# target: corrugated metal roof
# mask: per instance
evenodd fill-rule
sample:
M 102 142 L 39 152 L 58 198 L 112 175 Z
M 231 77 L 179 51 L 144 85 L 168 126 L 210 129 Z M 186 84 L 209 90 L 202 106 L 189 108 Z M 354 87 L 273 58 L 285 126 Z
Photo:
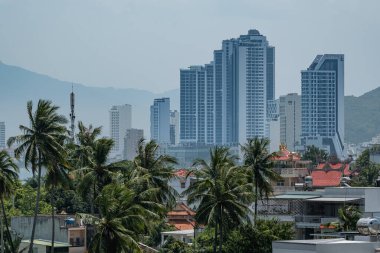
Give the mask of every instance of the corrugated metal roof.
M 285 199 L 289 200 L 294 199 L 309 199 L 318 198 L 321 196 L 319 195 L 300 194 L 282 194 L 284 195 L 279 195 L 270 197 L 270 199 Z
M 337 197 L 318 197 L 320 198 L 309 199 L 306 201 L 319 202 L 349 202 L 356 201 L 361 199 L 363 198 L 353 198 Z

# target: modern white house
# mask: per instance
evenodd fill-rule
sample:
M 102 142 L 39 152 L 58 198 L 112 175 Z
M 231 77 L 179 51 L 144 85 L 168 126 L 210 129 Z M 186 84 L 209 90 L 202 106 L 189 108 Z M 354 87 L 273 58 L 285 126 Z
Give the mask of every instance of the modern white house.
M 380 187 L 331 187 L 320 190 L 312 191 L 296 191 L 283 193 L 269 198 L 269 200 L 259 204 L 259 213 L 262 218 L 277 218 L 283 221 L 290 221 L 295 223 L 296 239 L 315 239 L 322 231 L 321 225 L 340 220 L 338 219 L 338 210 L 344 206 L 351 205 L 358 207 L 362 213 L 362 217 L 380 217 L 380 203 L 379 199 L 380 193 Z

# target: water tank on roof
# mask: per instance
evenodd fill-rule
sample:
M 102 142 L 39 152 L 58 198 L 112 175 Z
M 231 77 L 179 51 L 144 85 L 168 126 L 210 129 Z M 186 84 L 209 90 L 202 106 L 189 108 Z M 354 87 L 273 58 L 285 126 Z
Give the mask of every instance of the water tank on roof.
M 375 218 L 363 218 L 359 219 L 356 225 L 357 227 L 358 232 L 364 235 L 375 235 L 379 234 L 380 230 L 380 223 L 379 219 Z
M 313 181 L 312 176 L 306 176 L 305 179 L 305 184 L 306 188 L 312 188 L 313 184 Z

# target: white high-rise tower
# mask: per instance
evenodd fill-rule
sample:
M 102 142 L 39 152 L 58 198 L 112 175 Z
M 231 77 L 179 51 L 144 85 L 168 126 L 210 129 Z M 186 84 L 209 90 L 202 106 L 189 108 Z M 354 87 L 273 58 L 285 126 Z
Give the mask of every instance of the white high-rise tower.
M 110 120 L 110 134 L 111 140 L 112 138 L 114 142 L 114 146 L 112 152 L 116 155 L 121 155 L 123 151 L 124 147 L 124 138 L 128 129 L 131 129 L 132 121 L 132 107 L 128 103 L 124 105 L 114 106 L 109 110 Z
M 155 140 L 157 143 L 166 144 L 170 143 L 170 98 L 160 98 L 154 99 L 154 103 L 150 108 L 150 122 L 151 126 L 150 127 L 151 139 Z
M 344 55 L 340 54 L 326 54 L 317 56 L 308 69 L 301 72 L 302 80 L 302 92 L 301 96 L 302 104 L 302 142 L 305 146 L 314 145 L 320 148 L 326 149 L 331 155 L 335 155 L 339 158 L 345 158 L 344 141 Z

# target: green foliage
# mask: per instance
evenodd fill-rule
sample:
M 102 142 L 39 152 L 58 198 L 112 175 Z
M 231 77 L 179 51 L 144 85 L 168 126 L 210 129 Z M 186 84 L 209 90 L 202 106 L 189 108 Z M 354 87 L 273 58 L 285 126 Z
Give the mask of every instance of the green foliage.
M 225 237 L 223 247 L 223 252 L 228 253 L 232 252 L 247 253 L 272 253 L 272 242 L 276 240 L 289 240 L 294 239 L 295 232 L 294 229 L 294 223 L 286 222 L 281 222 L 278 220 L 274 219 L 272 220 L 257 220 L 256 225 L 248 224 L 243 224 L 235 228 L 228 231 Z M 197 252 L 202 252 L 209 253 L 213 252 L 212 244 L 214 229 L 208 228 L 198 236 L 197 235 L 196 244 Z
M 35 202 L 36 202 L 37 194 L 36 190 L 29 185 L 22 185 L 18 181 L 16 189 L 13 196 L 10 200 L 6 201 L 6 209 L 10 216 L 18 216 L 23 215 L 30 216 L 34 214 Z M 51 208 L 50 204 L 46 201 L 47 192 L 43 187 L 41 190 L 41 197 L 39 203 L 40 207 L 39 210 L 39 214 L 45 214 L 47 215 L 51 213 Z
M 253 193 L 252 184 L 248 182 L 247 172 L 245 169 L 235 166 L 236 157 L 231 155 L 228 148 L 224 147 L 215 147 L 210 153 L 211 158 L 209 164 L 203 160 L 198 160 L 193 164 L 200 168 L 193 171 L 197 179 L 184 193 L 188 196 L 188 203 L 191 204 L 199 203 L 195 218 L 198 224 L 213 225 L 219 228 L 219 247 L 221 251 L 223 237 L 223 231 L 228 227 L 235 226 L 244 222 L 250 212 L 249 205 L 253 199 Z M 216 247 L 217 235 L 217 231 L 215 231 L 214 242 L 214 247 Z
M 255 253 L 272 253 L 272 241 L 279 240 L 289 240 L 294 238 L 294 223 L 281 222 L 278 220 L 257 220 L 256 225 L 254 226 L 249 224 L 241 226 L 237 229 L 233 230 L 227 238 L 225 245 L 225 252 Z
M 159 252 L 162 253 L 192 253 L 193 251 L 191 247 L 186 243 L 176 240 L 172 237 L 169 237 L 166 241 L 164 245 L 162 247 Z
M 152 247 L 157 247 L 161 242 L 161 232 L 170 231 L 175 231 L 176 229 L 175 227 L 169 224 L 164 221 L 162 221 L 152 227 L 151 231 L 149 231 L 149 236 L 144 240 L 144 244 L 145 244 Z
M 105 186 L 96 200 L 99 208 L 100 217 L 87 214 L 78 214 L 83 219 L 85 224 L 90 224 L 95 226 L 95 234 L 89 246 L 89 252 L 98 253 L 106 253 L 137 252 L 141 252 L 137 242 L 139 235 L 144 234 L 149 227 L 149 222 L 156 222 L 160 217 L 157 213 L 164 207 L 157 203 L 146 201 L 137 201 L 137 197 L 135 192 L 118 184 L 110 184 Z
M 376 180 L 380 174 L 380 165 L 374 163 L 370 161 L 370 154 L 373 150 L 367 149 L 362 152 L 362 153 L 357 159 L 353 165 L 352 166 L 359 174 L 353 178 L 351 185 L 354 186 L 363 186 L 365 187 L 370 186 L 374 186 L 376 182 Z
M 339 209 L 338 210 L 338 214 L 339 218 L 343 224 L 342 225 L 344 231 L 356 231 L 356 225 L 357 221 L 361 218 L 361 213 L 359 209 L 355 206 L 346 206 Z
M 324 162 L 328 160 L 329 156 L 327 152 L 324 150 L 313 145 L 311 146 L 307 146 L 305 151 L 302 157 L 303 160 L 307 160 L 312 161 L 312 164 L 316 165 L 320 163 L 320 162 Z
M 273 191 L 271 184 L 271 181 L 277 181 L 282 178 L 277 174 L 273 168 L 273 164 L 272 159 L 274 155 L 268 152 L 270 143 L 269 139 L 265 138 L 261 138 L 255 137 L 254 139 L 250 139 L 246 144 L 241 147 L 242 151 L 244 155 L 244 167 L 248 169 L 249 175 L 249 179 L 253 182 L 254 186 L 255 194 L 255 211 L 254 220 L 257 216 L 257 205 L 258 201 L 268 197 Z
M 90 212 L 90 206 L 82 197 L 79 193 L 74 190 L 68 189 L 68 190 L 60 188 L 54 191 L 54 205 L 58 213 L 62 212 L 63 211 L 70 214 L 74 214 L 78 212 L 82 213 L 86 213 Z M 50 201 L 51 193 L 52 192 L 48 192 L 46 195 L 45 201 L 48 202 Z

